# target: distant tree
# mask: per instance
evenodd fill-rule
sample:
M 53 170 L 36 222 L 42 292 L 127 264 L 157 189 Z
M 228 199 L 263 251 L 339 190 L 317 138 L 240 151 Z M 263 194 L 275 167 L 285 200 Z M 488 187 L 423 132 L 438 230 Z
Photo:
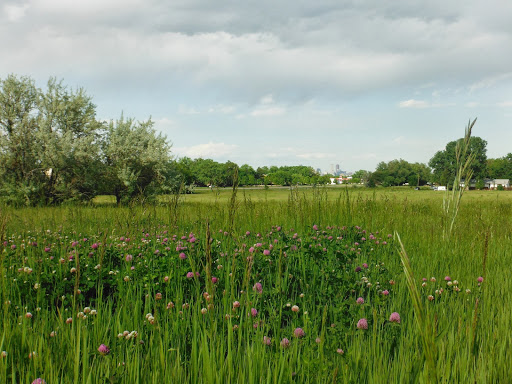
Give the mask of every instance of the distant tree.
M 494 179 L 512 179 L 512 153 L 510 153 L 505 156 L 500 158 L 492 159 L 487 160 L 488 177 Z
M 246 186 L 256 185 L 258 182 L 258 176 L 257 171 L 256 171 L 250 166 L 246 164 L 243 164 L 239 169 L 239 175 L 240 185 L 248 185 Z
M 457 141 L 452 141 L 447 144 L 444 150 L 438 152 L 433 156 L 429 162 L 429 166 L 433 169 L 433 180 L 439 184 L 451 186 L 455 177 L 456 171 L 456 150 L 457 142 L 464 140 L 460 139 Z M 487 165 L 486 148 L 487 142 L 479 137 L 471 137 L 469 154 L 475 154 L 475 159 L 471 166 L 473 170 L 473 177 L 478 180 L 482 179 L 486 176 L 487 170 Z M 466 159 L 460 159 L 463 164 Z
M 387 163 L 381 161 L 377 166 L 375 172 L 372 173 L 371 178 L 375 183 L 386 187 L 403 185 L 407 183 L 410 185 L 423 185 L 430 179 L 430 169 L 425 164 L 417 163 L 410 163 L 402 159 L 398 160 L 395 159 Z
M 155 131 L 153 121 L 149 120 L 137 123 L 134 119 L 126 119 L 122 116 L 118 120 L 110 122 L 103 145 L 103 151 L 105 158 L 105 192 L 115 196 L 117 203 L 130 201 L 139 197 L 148 198 L 154 198 L 170 180 L 166 180 L 166 176 L 169 176 L 170 150 L 170 145 L 165 137 Z
M 369 179 L 372 173 L 366 170 L 358 170 L 352 174 L 352 178 L 355 179 L 359 179 L 361 183 L 366 183 Z

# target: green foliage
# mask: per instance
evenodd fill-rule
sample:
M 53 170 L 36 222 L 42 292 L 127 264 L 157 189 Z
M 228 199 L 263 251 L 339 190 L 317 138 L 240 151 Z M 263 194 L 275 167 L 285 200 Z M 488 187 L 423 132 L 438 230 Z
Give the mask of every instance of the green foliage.
M 434 181 L 442 185 L 452 186 L 457 170 L 457 163 L 456 148 L 464 139 L 462 138 L 456 141 L 452 141 L 447 144 L 445 149 L 436 153 L 429 162 L 429 166 L 433 169 L 433 181 Z M 463 164 L 470 155 L 472 159 L 470 166 L 473 171 L 473 176 L 478 179 L 484 179 L 487 175 L 487 163 L 486 150 L 487 142 L 479 137 L 471 137 L 469 143 L 468 152 L 460 160 Z
M 151 120 L 137 124 L 131 119 L 121 119 L 106 126 L 96 119 L 96 107 L 83 89 L 71 90 L 52 77 L 44 91 L 36 88 L 32 79 L 11 75 L 0 81 L 0 195 L 9 203 L 17 205 L 41 205 L 56 204 L 68 201 L 89 201 L 99 193 L 113 193 L 119 199 L 130 200 L 138 196 L 149 196 L 175 189 L 177 172 L 170 162 L 169 147 L 165 139 L 155 133 Z
M 105 157 L 105 193 L 115 195 L 117 203 L 130 201 L 138 197 L 145 199 L 155 197 L 157 193 L 166 192 L 165 188 L 171 188 L 172 181 L 176 179 L 176 174 L 170 164 L 170 147 L 165 137 L 155 131 L 151 119 L 141 122 L 137 122 L 133 119 L 126 119 L 122 115 L 119 120 L 110 122 L 104 142 L 102 151 Z
M 492 179 L 508 179 L 512 180 L 512 153 L 510 153 L 505 156 L 500 158 L 492 159 L 488 159 L 487 161 L 488 177 Z
M 408 183 L 414 186 L 425 185 L 429 180 L 431 176 L 430 169 L 425 164 L 419 163 L 410 163 L 402 159 L 398 160 L 395 159 L 387 163 L 381 162 L 378 164 L 376 169 L 368 179 L 372 179 L 375 184 L 380 184 L 386 187 L 404 185 L 402 184 Z

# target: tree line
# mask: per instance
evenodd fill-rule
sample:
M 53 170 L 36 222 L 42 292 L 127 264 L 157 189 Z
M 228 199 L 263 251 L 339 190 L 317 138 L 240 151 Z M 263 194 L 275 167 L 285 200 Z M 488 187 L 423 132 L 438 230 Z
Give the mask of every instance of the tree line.
M 328 184 L 332 175 L 320 175 L 311 166 L 267 166 L 254 168 L 246 164 L 240 166 L 230 161 L 220 163 L 210 159 L 173 158 L 168 138 L 155 131 L 153 120 L 140 121 L 122 116 L 114 120 L 101 121 L 97 118 L 95 105 L 83 88 L 71 89 L 52 77 L 44 90 L 36 87 L 33 78 L 10 75 L 5 79 L 0 79 L 0 197 L 3 201 L 18 205 L 44 205 L 57 204 L 67 201 L 88 201 L 98 195 L 114 195 L 118 203 L 141 199 L 149 199 L 161 194 L 184 192 L 190 185 L 227 187 L 236 184 L 247 186 L 258 185 L 286 185 Z M 402 159 L 379 163 L 373 172 L 362 170 L 355 172 L 351 181 L 369 186 L 423 185 L 430 181 L 449 186 L 455 175 L 457 141 L 451 141 L 444 150 L 436 153 L 428 163 L 410 163 Z M 471 151 L 475 156 L 472 165 L 476 179 L 493 178 L 512 178 L 512 153 L 498 159 L 486 159 L 486 141 L 478 137 L 471 137 Z
M 353 176 L 367 185 L 371 187 L 378 185 L 387 186 L 397 186 L 407 184 L 413 186 L 421 186 L 430 183 L 434 183 L 447 186 L 451 189 L 457 169 L 457 157 L 456 146 L 464 139 L 448 142 L 444 150 L 436 152 L 427 164 L 419 163 L 410 163 L 402 159 L 379 163 L 374 172 L 363 170 L 355 172 Z M 477 188 L 484 188 L 485 179 L 512 179 L 512 152 L 501 158 L 487 158 L 487 142 L 479 137 L 471 137 L 467 156 L 474 156 L 471 165 Z M 459 162 L 464 163 L 466 159 L 462 157 Z

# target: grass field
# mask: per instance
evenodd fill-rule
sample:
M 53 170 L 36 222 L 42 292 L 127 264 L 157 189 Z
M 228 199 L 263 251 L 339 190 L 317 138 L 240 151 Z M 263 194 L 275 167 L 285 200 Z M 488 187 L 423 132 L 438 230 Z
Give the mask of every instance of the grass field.
M 3 310 L 0 320 L 0 383 L 30 383 L 40 377 L 48 383 L 159 383 L 163 382 L 240 383 L 326 382 L 355 383 L 494 383 L 510 382 L 512 371 L 509 349 L 512 342 L 511 285 L 512 192 L 470 191 L 464 195 L 452 233 L 447 229 L 449 219 L 443 211 L 443 192 L 406 189 L 327 188 L 239 189 L 235 196 L 231 190 L 196 190 L 196 194 L 165 198 L 160 205 L 113 206 L 108 197 L 99 197 L 91 207 L 2 208 L 0 215 L 1 295 Z M 404 272 L 407 256 L 400 254 L 399 235 L 412 266 Z

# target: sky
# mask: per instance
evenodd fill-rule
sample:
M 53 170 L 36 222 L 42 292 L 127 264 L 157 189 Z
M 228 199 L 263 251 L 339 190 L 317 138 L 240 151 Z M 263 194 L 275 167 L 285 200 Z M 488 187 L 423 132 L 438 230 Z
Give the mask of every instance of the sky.
M 500 157 L 512 152 L 512 3 L 508 0 L 483 1 L 465 0 L 315 0 L 248 1 L 174 0 L 0 0 L 0 80 L 11 74 L 31 77 L 43 90 L 50 77 L 56 77 L 72 88 L 83 87 L 97 106 L 97 118 L 107 120 L 119 118 L 121 114 L 141 120 L 153 119 L 157 130 L 168 137 L 175 157 L 210 158 L 223 163 L 228 160 L 254 167 L 268 165 L 306 165 L 328 171 L 337 163 L 345 171 L 374 170 L 379 162 L 402 158 L 410 162 L 426 162 L 450 141 L 462 137 L 468 121 L 478 117 L 473 133 L 487 141 L 487 157 Z

